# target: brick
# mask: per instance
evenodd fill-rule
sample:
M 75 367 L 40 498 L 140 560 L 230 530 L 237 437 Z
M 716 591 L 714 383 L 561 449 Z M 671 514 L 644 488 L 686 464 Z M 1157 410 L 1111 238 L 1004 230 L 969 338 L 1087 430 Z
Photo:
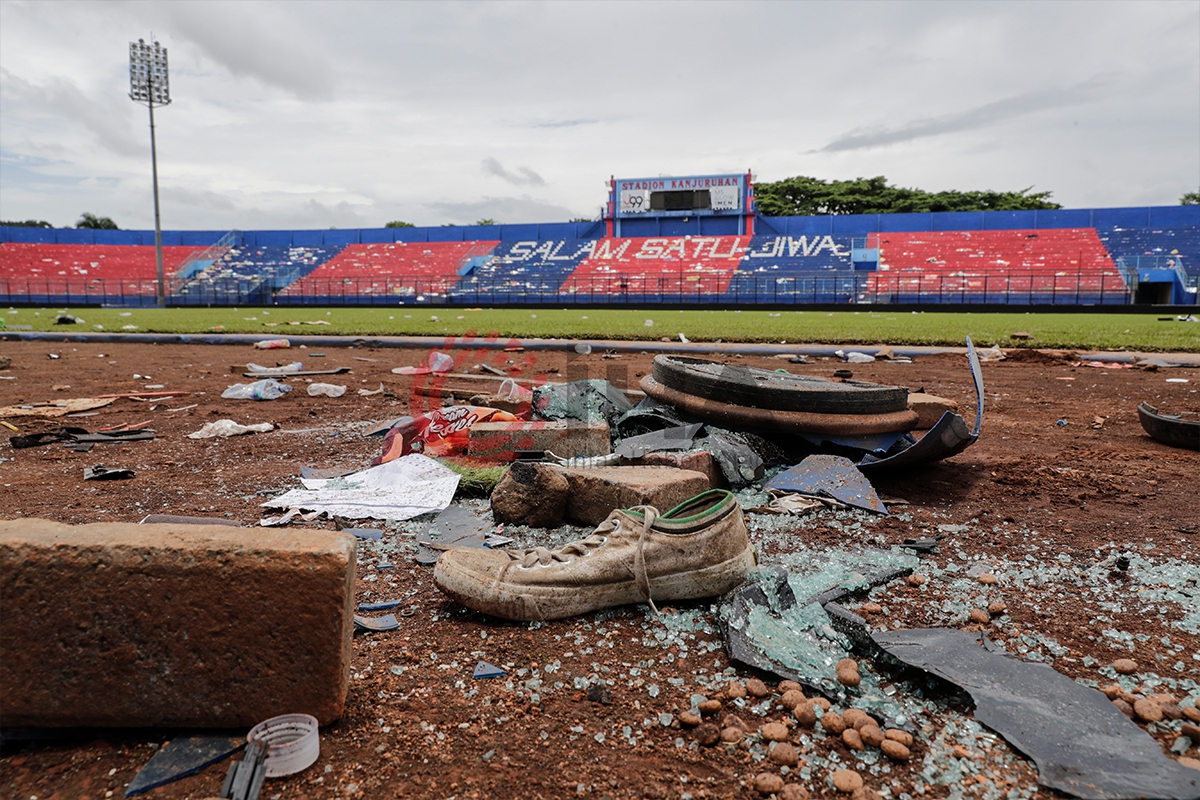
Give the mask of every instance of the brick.
M 468 455 L 504 461 L 512 461 L 516 450 L 549 450 L 562 457 L 608 455 L 611 451 L 607 423 L 590 423 L 540 420 L 527 422 L 497 422 L 477 423 L 470 428 Z
M 637 459 L 627 460 L 629 465 L 644 466 L 666 466 L 703 473 L 708 477 L 709 488 L 726 488 L 728 484 L 710 452 L 700 450 L 688 452 L 659 452 L 649 453 Z
M 662 466 L 619 466 L 617 467 L 559 468 L 570 486 L 565 514 L 566 518 L 581 524 L 594 525 L 604 520 L 612 510 L 640 505 L 652 505 L 664 513 L 680 503 L 708 489 L 710 479 L 703 473 Z
M 958 405 L 955 401 L 929 394 L 921 393 L 909 393 L 908 398 L 908 408 L 917 412 L 919 418 L 915 429 L 928 429 L 933 427 L 941 417 L 945 411 L 958 412 Z
M 246 530 L 213 525 L 107 523 L 72 526 L 41 519 L 0 520 L 0 697 L 0 727 L 123 727 L 246 728 L 280 713 L 309 713 L 325 725 L 342 715 L 348 691 L 356 555 L 353 536 L 333 531 Z

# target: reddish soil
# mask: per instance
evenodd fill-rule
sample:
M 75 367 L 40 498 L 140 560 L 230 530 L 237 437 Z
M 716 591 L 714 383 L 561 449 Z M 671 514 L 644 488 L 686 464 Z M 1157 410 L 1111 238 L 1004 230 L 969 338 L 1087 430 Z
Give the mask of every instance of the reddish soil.
M 978 628 L 965 613 L 985 599 L 1008 607 L 987 626 L 994 640 L 1053 656 L 1055 669 L 1073 677 L 1111 685 L 1114 658 L 1134 658 L 1143 669 L 1122 684 L 1145 693 L 1165 691 L 1187 706 L 1200 694 L 1200 637 L 1180 623 L 1200 591 L 1186 571 L 1200 562 L 1200 454 L 1160 444 L 1143 434 L 1135 407 L 1144 400 L 1164 411 L 1200 412 L 1200 368 L 1110 370 L 1074 365 L 1069 356 L 1024 351 L 1019 358 L 983 365 L 987 405 L 980 442 L 945 463 L 872 479 L 881 496 L 908 500 L 888 518 L 868 518 L 856 532 L 830 511 L 797 521 L 794 534 L 808 546 L 887 545 L 944 530 L 940 552 L 923 560 L 924 587 L 898 582 L 873 592 L 876 624 Z M 710 681 L 729 665 L 723 650 L 702 647 L 714 635 L 697 633 L 685 648 L 644 642 L 665 626 L 644 607 L 541 625 L 510 623 L 467 612 L 441 596 L 426 569 L 397 557 L 393 580 L 374 568 L 380 559 L 359 557 L 359 596 L 405 598 L 399 631 L 355 637 L 350 699 L 343 719 L 322 730 L 320 760 L 304 773 L 266 783 L 263 798 L 344 797 L 501 798 L 568 797 L 752 797 L 754 775 L 782 770 L 743 746 L 690 747 L 690 731 L 658 724 L 659 715 L 683 712 L 693 692 L 721 699 L 752 728 L 791 715 L 777 706 L 760 718 Z M 137 521 L 149 513 L 228 517 L 254 530 L 265 494 L 297 487 L 299 467 L 358 469 L 381 450 L 381 439 L 363 437 L 366 426 L 441 402 L 414 391 L 414 379 L 393 374 L 392 367 L 423 363 L 426 352 L 358 347 L 264 352 L 241 346 L 2 342 L 0 355 L 13 358 L 0 383 L 0 407 L 106 394 L 183 389 L 190 395 L 154 400 L 119 399 L 88 417 L 64 419 L 8 418 L 25 435 L 67 424 L 95 429 L 150 421 L 155 440 L 103 445 L 83 454 L 56 444 L 17 450 L 0 446 L 0 515 L 82 523 L 103 520 Z M 8 743 L 0 753 L 0 794 L 14 798 L 115 798 L 172 732 L 77 732 L 56 741 Z M 904 364 L 789 363 L 765 356 L 735 359 L 740 364 L 825 376 L 848 365 L 856 378 L 918 389 L 957 400 L 972 421 L 975 401 L 965 357 L 939 354 Z M 651 356 L 492 351 L 459 355 L 461 364 L 487 362 L 523 378 L 635 380 L 649 371 Z M 271 402 L 222 400 L 219 393 L 239 378 L 230 365 L 284 363 L 301 358 L 308 369 L 350 367 L 351 373 L 314 379 L 350 386 L 342 398 L 310 397 L 296 378 L 297 391 Z M 922 761 L 944 764 L 946 720 L 971 708 L 953 699 L 919 718 L 912 760 L 876 774 L 860 765 L 868 786 L 894 798 L 906 793 L 946 796 L 947 784 L 925 785 Z M 972 797 L 994 789 L 1036 793 L 1036 770 L 996 737 L 958 734 L 964 787 Z M 819 797 L 832 797 L 830 757 L 857 763 L 841 740 L 792 736 L 810 765 L 807 778 L 787 776 Z M 978 555 L 1001 571 L 1019 564 L 1056 572 L 963 593 L 947 563 Z M 197 798 L 219 794 L 225 764 L 154 791 L 150 797 Z M 242 423 L 273 422 L 280 430 L 258 435 L 193 441 L 186 434 L 225 417 Z M 573 680 L 618 675 L 609 704 L 591 701 Z M 135 470 L 130 481 L 83 482 L 84 468 L 98 464 Z M 516 686 L 470 678 L 479 658 L 508 668 Z M 1177 723 L 1144 726 L 1168 751 L 1179 732 Z M 774 517 L 751 515 L 751 538 L 789 524 Z M 462 399 L 495 383 L 448 378 Z M 544 686 L 536 703 L 531 698 L 523 670 L 539 670 Z M 761 547 L 766 562 L 787 543 L 777 536 Z M 1129 571 L 1114 564 L 1121 552 L 1134 556 Z M 1132 633 L 1128 644 L 1100 630 Z M 387 394 L 359 396 L 383 383 Z M 1200 758 L 1194 741 L 1184 757 Z

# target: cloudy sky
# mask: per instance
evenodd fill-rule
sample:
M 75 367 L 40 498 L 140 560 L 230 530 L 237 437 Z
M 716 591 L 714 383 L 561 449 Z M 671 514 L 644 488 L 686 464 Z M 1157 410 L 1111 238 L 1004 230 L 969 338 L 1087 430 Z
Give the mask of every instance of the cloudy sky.
M 829 179 L 884 175 L 894 184 L 928 189 L 1048 190 L 1067 208 L 1173 204 L 1200 185 L 1200 0 L 1083 2 L 620 2 L 322 2 L 188 2 L 48 2 L 0 0 L 0 220 L 46 219 L 58 227 L 72 225 L 84 210 L 111 217 L 123 228 L 153 228 L 147 110 L 128 99 L 128 42 L 153 36 L 169 49 L 172 104 L 156 113 L 163 228 L 168 229 L 374 228 L 397 218 L 419 224 L 558 221 L 598 216 L 610 177 L 752 172 L 762 182 L 803 174 Z

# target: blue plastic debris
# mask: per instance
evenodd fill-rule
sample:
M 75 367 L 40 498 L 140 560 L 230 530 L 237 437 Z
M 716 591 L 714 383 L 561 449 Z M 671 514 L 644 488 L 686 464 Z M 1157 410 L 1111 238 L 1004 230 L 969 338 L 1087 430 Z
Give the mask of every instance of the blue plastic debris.
M 1069 425 L 1069 421 L 1065 419 L 1060 419 L 1054 424 L 1057 426 L 1065 426 Z
M 342 532 L 351 534 L 359 539 L 370 540 L 380 540 L 383 536 L 383 531 L 379 529 L 357 528 L 351 528 L 342 530 Z
M 399 606 L 403 602 L 399 599 L 388 600 L 372 603 L 368 603 L 358 604 L 357 611 L 377 611 L 390 609 Z
M 506 671 L 487 662 L 481 660 L 477 663 L 472 677 L 478 679 L 497 678 L 507 676 Z
M 216 736 L 189 736 L 175 738 L 158 750 L 136 775 L 125 791 L 125 797 L 131 797 L 194 774 L 227 758 L 245 747 L 245 740 L 240 737 Z
M 765 488 L 831 498 L 850 506 L 885 515 L 888 513 L 871 484 L 850 460 L 840 456 L 814 455 L 806 458 L 798 465 L 778 474 L 767 483 Z

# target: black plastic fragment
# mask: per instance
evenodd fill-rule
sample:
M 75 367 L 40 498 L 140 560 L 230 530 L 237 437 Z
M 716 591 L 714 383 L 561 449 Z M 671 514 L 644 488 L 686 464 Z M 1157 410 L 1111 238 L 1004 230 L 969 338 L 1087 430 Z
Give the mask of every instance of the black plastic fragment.
M 256 741 L 247 744 L 244 758 L 240 761 L 231 764 L 224 783 L 220 797 L 229 800 L 255 800 L 259 797 L 266 773 L 265 761 L 268 753 L 268 747 L 264 743 Z
M 649 453 L 655 452 L 689 450 L 692 446 L 693 440 L 703 426 L 702 422 L 677 426 L 626 438 L 615 448 L 615 452 L 626 458 L 639 458 Z
M 1039 662 L 1025 662 L 982 646 L 978 634 L 946 629 L 911 629 L 874 633 L 875 642 L 894 657 L 965 689 L 976 703 L 975 719 L 995 731 L 1037 764 L 1040 784 L 1088 800 L 1116 800 L 1126 798 L 1158 798 L 1162 800 L 1200 800 L 1200 773 L 1166 758 L 1159 744 L 1124 715 L 1101 693 L 1078 683 Z
M 134 777 L 124 792 L 126 797 L 131 797 L 197 773 L 210 766 L 227 758 L 245 747 L 245 740 L 239 737 L 197 735 L 175 738 L 159 749 Z

